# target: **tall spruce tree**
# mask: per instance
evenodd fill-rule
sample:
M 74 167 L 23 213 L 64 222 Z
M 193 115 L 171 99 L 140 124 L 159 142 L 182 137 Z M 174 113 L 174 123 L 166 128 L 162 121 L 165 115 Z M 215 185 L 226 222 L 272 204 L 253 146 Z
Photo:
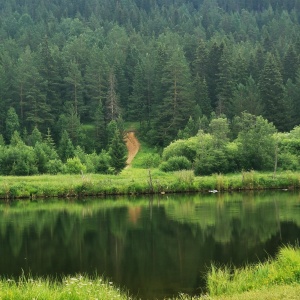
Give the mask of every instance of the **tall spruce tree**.
M 115 174 L 119 174 L 125 167 L 126 166 L 127 154 L 127 150 L 124 141 L 120 132 L 117 128 L 114 133 L 113 137 L 110 143 L 109 152 L 110 158 L 111 156 L 111 160 L 110 164 Z
M 278 130 L 283 130 L 284 128 L 285 119 L 289 116 L 286 115 L 286 110 L 283 99 L 284 99 L 284 88 L 282 76 L 278 63 L 275 58 L 273 54 L 269 53 L 267 55 L 265 64 L 260 77 L 259 84 L 260 94 L 262 99 L 263 107 L 263 114 L 265 118 L 266 118 L 276 126 Z
M 195 104 L 193 100 L 193 95 L 189 67 L 181 48 L 177 48 L 173 52 L 166 64 L 162 80 L 162 83 L 166 92 L 164 97 L 161 102 L 159 110 L 157 114 L 156 122 L 157 142 L 161 145 L 167 145 L 170 141 L 176 137 L 179 129 L 183 129 L 187 122 L 190 116 L 193 116 Z

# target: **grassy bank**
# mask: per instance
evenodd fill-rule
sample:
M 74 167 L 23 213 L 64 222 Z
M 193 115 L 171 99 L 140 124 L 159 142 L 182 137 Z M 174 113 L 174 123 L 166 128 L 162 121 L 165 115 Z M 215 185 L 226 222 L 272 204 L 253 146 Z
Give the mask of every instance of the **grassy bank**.
M 55 281 L 48 279 L 29 279 L 22 277 L 18 280 L 4 279 L 0 280 L 0 299 L 31 299 L 72 300 L 81 300 L 94 299 L 109 300 L 127 300 L 131 299 L 130 297 L 115 287 L 109 282 L 104 282 L 102 278 L 92 279 L 82 276 L 75 277 L 66 277 L 61 280 L 63 281 Z
M 251 266 L 247 266 L 241 269 L 231 269 L 226 267 L 222 268 L 216 268 L 213 266 L 208 276 L 207 284 L 209 296 L 203 297 L 199 299 L 210 299 L 214 300 L 219 299 L 229 300 L 238 299 L 243 299 L 247 300 L 254 299 L 299 299 L 300 287 L 300 249 L 296 249 L 291 247 L 284 247 L 279 252 L 277 256 L 274 260 L 270 260 L 266 262 Z
M 282 189 L 296 189 L 300 187 L 300 173 L 292 172 L 282 172 L 277 174 L 274 178 L 272 173 L 246 172 L 225 175 L 219 174 L 204 177 L 196 176 L 190 171 L 184 171 L 169 173 L 162 172 L 157 169 L 150 170 L 133 168 L 127 168 L 119 175 L 99 175 L 95 174 L 75 175 L 47 175 L 18 177 L 12 176 L 0 177 L 0 198 L 4 199 L 19 198 L 58 197 L 69 197 L 86 196 L 140 194 L 154 193 L 158 194 L 163 193 L 194 192 L 206 192 L 210 190 L 226 191 L 241 190 Z

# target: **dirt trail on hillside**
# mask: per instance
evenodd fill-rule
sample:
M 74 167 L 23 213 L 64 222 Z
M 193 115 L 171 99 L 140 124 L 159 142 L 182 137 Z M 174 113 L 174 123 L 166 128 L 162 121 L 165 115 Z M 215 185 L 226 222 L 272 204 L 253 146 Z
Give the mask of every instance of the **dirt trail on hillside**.
M 126 140 L 125 138 L 127 148 L 128 150 L 128 157 L 126 162 L 128 167 L 130 165 L 135 156 L 138 152 L 140 147 L 140 144 L 137 139 L 134 132 L 132 131 L 131 131 L 126 134 Z

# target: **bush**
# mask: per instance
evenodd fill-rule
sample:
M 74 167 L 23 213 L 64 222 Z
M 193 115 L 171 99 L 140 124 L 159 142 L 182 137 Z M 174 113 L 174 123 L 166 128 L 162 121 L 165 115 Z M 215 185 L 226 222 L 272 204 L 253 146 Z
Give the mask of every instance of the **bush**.
M 65 165 L 65 173 L 72 174 L 79 174 L 86 171 L 86 167 L 85 165 L 81 163 L 80 159 L 77 157 L 73 157 L 75 158 L 71 158 L 67 159 L 67 161 Z
M 101 150 L 103 151 L 98 155 L 98 163 L 96 168 L 96 172 L 102 174 L 108 174 L 110 169 L 110 162 L 111 158 L 109 154 L 105 150 Z
M 182 156 L 173 156 L 175 157 L 171 157 L 168 161 L 164 162 L 160 165 L 160 170 L 164 171 L 165 172 L 170 172 L 174 171 L 187 170 L 191 169 L 192 165 L 191 163 L 186 157 Z
M 164 149 L 163 154 L 163 159 L 166 161 L 173 157 L 178 156 L 176 157 L 183 156 L 185 157 L 191 162 L 195 160 L 197 144 L 198 142 L 198 137 L 194 137 L 187 140 L 179 140 L 172 143 Z
M 46 167 L 47 173 L 52 174 L 50 175 L 55 175 L 62 172 L 63 168 L 63 164 L 61 160 L 57 159 L 52 159 L 47 162 Z
M 299 163 L 297 155 L 290 153 L 286 152 L 278 155 L 278 167 L 283 170 L 294 170 L 292 171 L 299 169 Z
M 144 168 L 155 168 L 159 166 L 161 160 L 160 155 L 156 153 L 151 153 L 153 154 L 147 154 L 142 158 L 141 167 Z
M 209 152 L 203 153 L 199 155 L 195 162 L 194 171 L 196 176 L 205 175 L 210 175 L 216 173 L 225 173 L 228 171 L 229 165 L 227 157 L 225 151 L 214 149 Z
M 36 157 L 33 148 L 25 145 L 24 143 L 19 143 L 15 146 L 7 146 L 9 147 L 1 146 L 0 163 L 0 169 L 2 175 L 17 175 L 17 176 L 38 174 L 38 170 L 36 164 Z

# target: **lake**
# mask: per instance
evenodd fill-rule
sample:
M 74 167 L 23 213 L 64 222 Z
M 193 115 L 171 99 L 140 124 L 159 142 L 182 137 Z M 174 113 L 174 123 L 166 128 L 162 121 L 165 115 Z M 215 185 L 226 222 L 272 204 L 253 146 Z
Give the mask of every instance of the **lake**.
M 119 286 L 129 290 L 129 293 L 143 300 L 158 299 L 176 295 L 180 292 L 192 295 L 205 292 L 205 275 L 212 262 L 218 265 L 228 264 L 238 266 L 265 260 L 270 256 L 275 255 L 279 247 L 285 244 L 297 244 L 300 234 L 300 192 L 278 191 L 274 192 L 228 193 L 180 195 L 164 195 L 152 197 L 130 197 L 72 200 L 58 200 L 18 201 L 0 204 L 0 275 L 12 277 L 30 273 L 34 276 L 57 276 L 83 273 L 93 275 L 102 275 Z

